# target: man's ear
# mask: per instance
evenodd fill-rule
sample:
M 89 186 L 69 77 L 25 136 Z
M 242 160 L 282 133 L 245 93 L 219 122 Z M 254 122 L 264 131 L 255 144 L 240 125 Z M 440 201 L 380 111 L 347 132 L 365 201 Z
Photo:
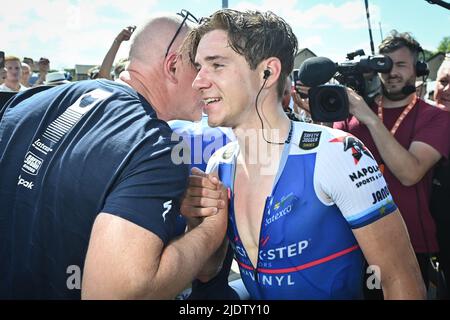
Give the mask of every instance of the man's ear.
M 265 87 L 268 88 L 274 85 L 274 84 L 277 85 L 280 76 L 281 70 L 281 63 L 279 59 L 275 57 L 271 57 L 261 62 L 260 66 L 262 71 L 261 72 L 261 79 L 266 82 Z
M 178 81 L 176 71 L 177 73 L 177 65 L 178 59 L 180 59 L 179 55 L 173 52 L 172 52 L 168 54 L 168 55 L 164 60 L 164 71 L 163 69 L 164 74 L 168 80 L 176 84 Z

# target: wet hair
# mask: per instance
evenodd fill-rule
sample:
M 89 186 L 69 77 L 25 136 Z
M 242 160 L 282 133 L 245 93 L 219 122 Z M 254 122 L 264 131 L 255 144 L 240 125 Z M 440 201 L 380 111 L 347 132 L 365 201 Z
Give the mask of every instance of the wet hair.
M 265 12 L 253 11 L 240 11 L 229 9 L 224 9 L 216 12 L 207 18 L 203 18 L 200 22 L 199 26 L 190 32 L 183 46 L 188 51 L 191 62 L 194 63 L 199 43 L 202 37 L 209 32 L 215 30 L 225 30 L 228 34 L 228 41 L 230 46 L 234 51 L 243 56 L 249 65 L 251 70 L 255 70 L 260 63 L 264 60 L 271 57 L 275 57 L 279 59 L 281 63 L 281 72 L 278 80 L 277 89 L 278 97 L 281 98 L 285 87 L 286 78 L 292 71 L 294 64 L 294 60 L 298 50 L 298 44 L 297 39 L 288 23 L 280 17 L 269 11 Z
M 396 30 L 392 30 L 389 36 L 386 37 L 379 46 L 379 54 L 393 53 L 392 52 L 402 48 L 408 48 L 414 58 L 414 63 L 417 62 L 419 54 L 422 50 L 420 45 L 413 37 L 409 32 L 400 33 Z

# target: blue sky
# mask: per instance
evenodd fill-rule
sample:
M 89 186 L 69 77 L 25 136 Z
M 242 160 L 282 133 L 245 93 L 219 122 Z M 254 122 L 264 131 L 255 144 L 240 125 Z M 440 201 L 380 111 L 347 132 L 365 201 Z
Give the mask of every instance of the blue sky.
M 31 1 L 19 0 L 3 0 L 0 21 L 0 50 L 21 57 L 27 56 L 38 60 L 42 55 L 49 58 L 53 69 L 72 67 L 76 64 L 100 64 L 112 41 L 122 28 L 131 24 L 138 25 L 152 14 L 179 12 L 183 7 L 199 17 L 208 15 L 222 7 L 222 0 L 48 0 Z M 364 0 L 250 0 L 244 1 L 228 0 L 229 7 L 236 9 L 249 9 L 270 10 L 281 16 L 290 23 L 299 40 L 300 48 L 307 47 L 320 56 L 326 56 L 336 61 L 344 61 L 346 53 L 362 48 L 369 55 L 370 48 Z M 443 37 L 450 36 L 450 11 L 422 0 L 369 0 L 372 30 L 375 46 L 381 41 L 380 24 L 384 37 L 392 29 L 411 32 L 425 49 L 434 51 Z M 126 57 L 130 44 L 124 43 L 116 58 Z

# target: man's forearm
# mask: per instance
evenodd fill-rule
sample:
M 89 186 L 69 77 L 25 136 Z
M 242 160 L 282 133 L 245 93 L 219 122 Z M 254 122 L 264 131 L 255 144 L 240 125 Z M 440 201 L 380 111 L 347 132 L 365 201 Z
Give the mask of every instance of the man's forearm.
M 203 267 L 199 272 L 196 277 L 196 278 L 202 282 L 207 282 L 216 276 L 220 271 L 227 252 L 228 245 L 228 241 L 226 237 L 225 237 L 223 242 L 219 248 L 216 251 L 206 262 Z M 187 224 L 187 232 L 190 232 L 196 228 L 203 220 L 203 218 L 186 218 Z
M 422 300 L 426 299 L 426 292 L 424 284 L 422 279 L 409 279 L 409 275 L 400 279 L 396 279 L 388 285 L 383 285 L 383 292 L 385 300 Z
M 196 278 L 204 283 L 209 281 L 212 279 L 221 271 L 224 260 L 227 253 L 228 245 L 228 240 L 225 238 L 221 246 L 217 250 L 205 263 L 203 267 L 197 275 Z
M 98 77 L 100 78 L 104 78 L 109 79 L 111 78 L 110 74 L 113 63 L 121 44 L 121 42 L 116 39 L 115 39 L 109 50 L 105 56 L 99 71 Z
M 168 245 L 162 253 L 157 273 L 156 273 L 146 294 L 146 298 L 155 299 L 172 299 L 180 292 L 185 289 L 186 285 L 193 281 L 199 272 L 210 258 L 218 249 L 224 241 L 225 233 L 221 234 L 216 228 L 209 224 L 209 221 L 204 221 L 201 225 L 184 235 L 180 238 Z M 175 269 L 174 266 L 181 266 Z
M 418 168 L 419 164 L 417 158 L 401 145 L 378 118 L 377 118 L 367 124 L 367 126 L 384 163 L 402 184 L 407 185 L 414 185 L 421 177 Z

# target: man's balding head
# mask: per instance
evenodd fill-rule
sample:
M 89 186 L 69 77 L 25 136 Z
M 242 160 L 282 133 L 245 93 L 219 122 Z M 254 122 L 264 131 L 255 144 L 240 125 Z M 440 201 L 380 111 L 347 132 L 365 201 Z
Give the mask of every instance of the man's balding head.
M 450 112 L 450 55 L 447 55 L 445 59 L 438 70 L 437 74 L 435 91 L 434 92 L 434 99 L 438 105 L 445 110 Z
M 120 80 L 126 82 L 149 101 L 157 114 L 158 118 L 166 121 L 175 119 L 190 120 L 199 120 L 201 116 L 201 108 L 202 104 L 199 93 L 192 88 L 192 83 L 197 73 L 187 54 L 183 54 L 181 46 L 187 34 L 191 28 L 185 22 L 177 34 L 178 29 L 183 20 L 176 16 L 153 18 L 137 31 L 130 48 L 129 63 L 125 71 L 120 74 Z
M 170 43 L 182 21 L 180 17 L 176 16 L 170 17 L 165 16 L 163 17 L 155 17 L 150 20 L 141 28 L 137 31 L 130 48 L 129 58 L 131 62 L 134 60 L 139 60 L 142 62 L 158 61 L 162 59 Z M 181 44 L 187 32 L 190 31 L 190 27 L 185 23 L 171 47 L 171 51 L 177 51 Z

